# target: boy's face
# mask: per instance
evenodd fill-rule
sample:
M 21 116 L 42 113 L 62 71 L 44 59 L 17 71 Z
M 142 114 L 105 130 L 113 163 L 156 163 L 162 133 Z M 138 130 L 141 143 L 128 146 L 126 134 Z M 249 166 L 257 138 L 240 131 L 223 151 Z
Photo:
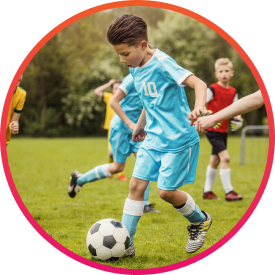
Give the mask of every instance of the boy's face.
M 215 70 L 215 75 L 218 79 L 218 81 L 225 84 L 228 83 L 233 76 L 234 75 L 234 71 L 231 69 L 229 65 L 219 65 L 216 71 Z
M 118 54 L 120 58 L 120 62 L 125 64 L 127 67 L 131 67 L 134 68 L 140 65 L 143 60 L 145 56 L 145 51 L 147 47 L 147 42 L 145 41 L 141 41 L 137 47 L 135 46 L 129 46 L 125 43 L 116 45 L 111 45 L 114 51 Z

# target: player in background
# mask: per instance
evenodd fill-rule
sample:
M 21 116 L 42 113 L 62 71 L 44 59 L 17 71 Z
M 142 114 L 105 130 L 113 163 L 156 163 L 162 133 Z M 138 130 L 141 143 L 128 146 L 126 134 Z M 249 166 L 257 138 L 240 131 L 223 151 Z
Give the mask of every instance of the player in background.
M 244 114 L 259 108 L 264 104 L 264 101 L 260 90 L 258 90 L 258 91 L 254 93 L 244 97 L 239 100 L 231 105 L 212 115 L 198 118 L 193 124 L 195 125 L 197 131 L 199 131 L 203 133 L 206 133 L 209 128 L 224 120 L 230 119 L 231 118 L 235 116 Z
M 136 156 L 138 150 L 141 144 L 132 142 L 132 132 L 140 115 L 143 108 L 136 90 L 133 84 L 132 76 L 130 74 L 124 78 L 124 79 L 115 92 L 109 103 L 116 113 L 113 116 L 111 123 L 111 128 L 109 141 L 112 149 L 112 155 L 114 159 L 114 162 L 97 166 L 84 174 L 79 173 L 78 171 L 74 171 L 71 176 L 71 181 L 68 187 L 68 193 L 70 197 L 74 197 L 84 184 L 102 179 L 113 175 L 124 170 L 126 160 L 132 153 Z M 160 212 L 154 209 L 153 205 L 148 202 L 150 185 L 149 183 L 145 192 L 143 212 Z
M 230 201 L 241 200 L 243 197 L 233 190 L 231 182 L 231 171 L 229 166 L 230 156 L 227 150 L 227 136 L 229 120 L 225 120 L 221 122 L 219 127 L 210 128 L 206 134 L 206 136 L 212 146 L 212 152 L 209 164 L 206 171 L 206 178 L 203 195 L 203 199 L 214 199 L 219 200 L 219 198 L 214 194 L 212 190 L 217 172 L 218 165 L 220 164 L 220 168 L 219 172 L 221 180 L 225 193 L 225 200 Z M 230 80 L 234 74 L 232 62 L 227 58 L 221 58 L 215 61 L 215 75 L 218 80 L 218 82 L 211 85 L 207 90 L 207 96 L 206 101 L 207 105 L 207 109 L 214 113 L 215 113 L 237 101 L 238 97 L 236 89 L 229 85 Z M 234 124 L 234 126 L 239 125 L 241 127 L 242 123 L 239 116 L 234 117 L 234 118 L 238 124 Z
M 210 215 L 200 209 L 189 194 L 177 189 L 183 185 L 194 182 L 199 151 L 199 137 L 195 127 L 190 126 L 188 115 L 190 111 L 183 86 L 187 85 L 195 89 L 196 100 L 194 109 L 191 114 L 192 118 L 196 119 L 200 114 L 205 112 L 206 84 L 187 70 L 182 68 L 169 56 L 158 50 L 152 50 L 148 46 L 147 26 L 143 19 L 136 16 L 126 14 L 119 17 L 108 27 L 107 38 L 113 49 L 119 56 L 121 62 L 128 66 L 134 82 L 135 87 L 142 103 L 143 109 L 132 136 L 134 142 L 143 141 L 138 152 L 134 170 L 129 188 L 129 194 L 124 205 L 122 221 L 130 233 L 130 247 L 125 256 L 135 255 L 135 249 L 133 239 L 139 221 L 143 212 L 143 203 L 144 193 L 150 181 L 157 181 L 158 193 L 162 199 L 172 205 L 174 209 L 192 224 L 188 226 L 189 236 L 186 251 L 191 254 L 196 251 L 203 245 L 206 234 L 212 222 Z
M 18 134 L 19 132 L 19 120 L 21 113 L 22 109 L 23 109 L 26 97 L 26 91 L 20 87 L 19 86 L 23 78 L 23 74 L 22 74 L 18 82 L 14 92 L 13 95 L 9 109 L 7 122 L 6 129 L 6 146 L 9 144 L 11 136 L 11 132 L 13 134 Z
M 109 82 L 95 89 L 94 92 L 100 99 L 101 97 L 103 101 L 106 105 L 106 112 L 104 125 L 104 129 L 108 130 L 108 135 L 107 133 L 108 141 L 108 154 L 109 158 L 108 161 L 109 163 L 113 163 L 113 155 L 110 142 L 109 141 L 111 128 L 110 123 L 112 118 L 114 114 L 114 110 L 111 108 L 109 103 L 115 92 L 121 83 L 121 81 L 119 80 L 111 79 Z M 127 179 L 123 171 L 122 171 L 118 173 L 118 179 L 122 181 L 127 181 Z M 112 93 L 106 92 L 104 91 L 109 88 L 110 86 L 111 88 Z M 111 175 L 110 178 L 113 178 L 113 175 Z

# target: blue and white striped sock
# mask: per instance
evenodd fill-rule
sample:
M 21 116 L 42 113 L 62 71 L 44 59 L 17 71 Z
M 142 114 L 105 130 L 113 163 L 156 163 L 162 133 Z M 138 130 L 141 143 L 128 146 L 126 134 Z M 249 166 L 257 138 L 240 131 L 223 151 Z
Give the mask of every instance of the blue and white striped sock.
M 91 182 L 102 179 L 108 177 L 109 177 L 112 175 L 109 171 L 109 164 L 104 164 L 96 167 L 82 175 L 77 178 L 77 184 L 81 186 L 82 186 L 86 183 Z

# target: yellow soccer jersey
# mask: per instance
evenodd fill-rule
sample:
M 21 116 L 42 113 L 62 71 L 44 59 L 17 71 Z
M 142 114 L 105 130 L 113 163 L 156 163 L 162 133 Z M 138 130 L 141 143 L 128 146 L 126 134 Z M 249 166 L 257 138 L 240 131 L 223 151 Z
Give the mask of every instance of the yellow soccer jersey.
M 26 91 L 22 89 L 22 88 L 18 86 L 15 91 L 12 98 L 9 110 L 7 122 L 6 131 L 6 145 L 9 143 L 11 135 L 11 130 L 10 132 L 9 126 L 12 114 L 15 112 L 17 113 L 21 113 L 22 110 L 25 102 L 26 95 Z
M 109 130 L 110 130 L 110 123 L 113 116 L 115 112 L 114 111 L 110 106 L 110 104 L 109 104 L 112 97 L 113 97 L 113 93 L 104 92 L 102 98 L 104 103 L 105 101 L 106 105 L 106 112 L 104 125 L 104 129 Z

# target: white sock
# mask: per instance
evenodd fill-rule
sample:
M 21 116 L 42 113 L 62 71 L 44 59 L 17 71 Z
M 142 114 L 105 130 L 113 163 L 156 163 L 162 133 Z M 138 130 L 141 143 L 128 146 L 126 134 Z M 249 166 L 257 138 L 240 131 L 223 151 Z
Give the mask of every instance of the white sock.
M 182 208 L 178 209 L 175 208 L 180 214 L 184 216 L 188 216 L 192 214 L 195 210 L 195 203 L 193 199 L 190 195 L 186 193 L 187 195 L 187 200 L 185 204 Z
M 143 214 L 144 205 L 144 201 L 135 201 L 128 198 L 127 198 L 124 205 L 123 213 L 134 216 L 142 216 Z
M 213 169 L 210 165 L 207 166 L 206 175 L 206 179 L 204 188 L 204 192 L 207 192 L 212 191 L 212 190 L 214 183 L 217 171 L 217 169 Z
M 234 190 L 233 189 L 233 188 L 231 184 L 231 172 L 230 168 L 226 168 L 228 169 L 220 169 L 219 174 L 220 172 L 220 176 L 224 190 L 226 194 Z

